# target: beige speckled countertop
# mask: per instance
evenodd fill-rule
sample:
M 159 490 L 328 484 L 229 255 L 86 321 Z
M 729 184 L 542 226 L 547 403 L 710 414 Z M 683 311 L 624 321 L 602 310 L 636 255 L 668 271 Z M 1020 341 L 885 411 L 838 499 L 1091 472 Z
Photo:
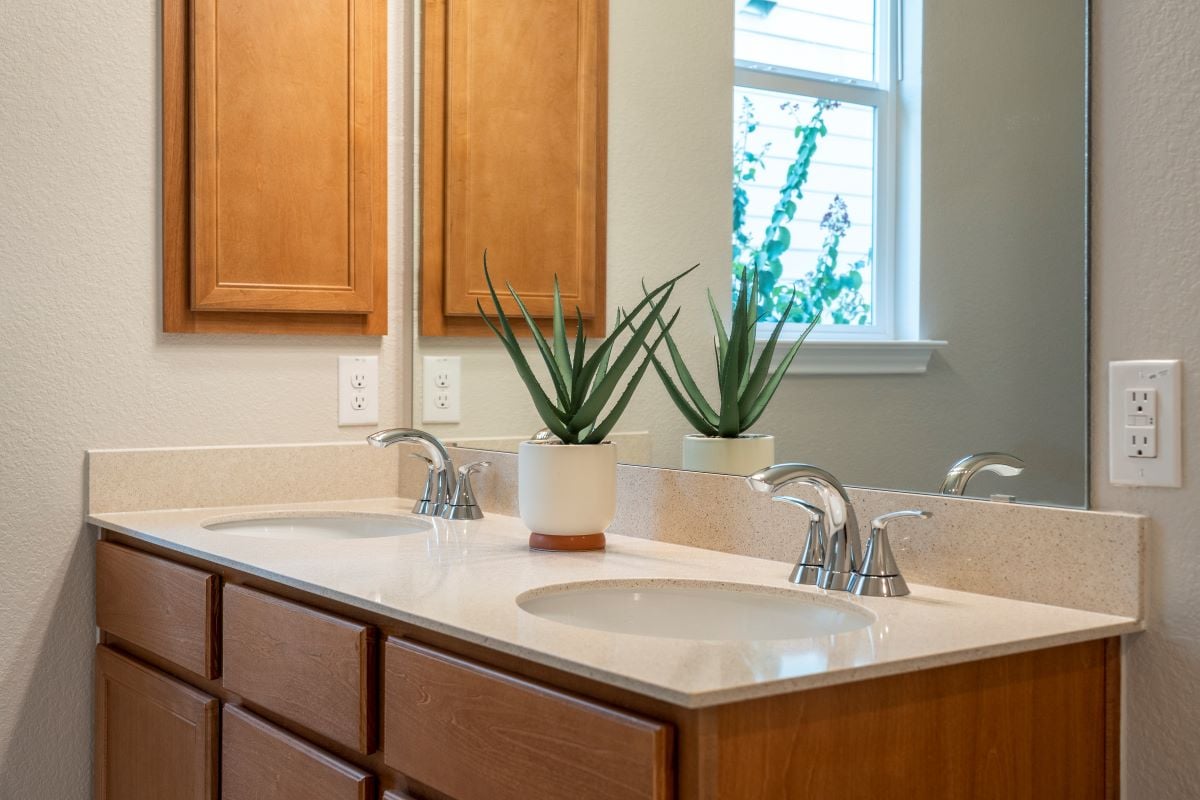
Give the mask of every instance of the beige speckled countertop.
M 1138 631 L 1143 626 L 1133 618 L 1088 612 L 914 584 L 905 598 L 860 598 L 787 583 L 790 564 L 611 534 L 606 552 L 570 554 L 530 552 L 526 530 L 518 519 L 493 514 L 478 522 L 432 521 L 432 529 L 388 538 L 294 542 L 259 539 L 206 530 L 201 526 L 218 518 L 262 516 L 275 512 L 406 514 L 412 501 L 383 498 L 294 504 L 92 514 L 89 523 L 304 591 L 556 668 L 687 707 L 698 707 L 836 684 Z M 876 620 L 860 630 L 811 638 L 761 641 L 698 641 L 601 632 L 542 619 L 519 608 L 515 599 L 522 593 L 552 584 L 580 581 L 621 581 L 646 578 L 731 582 L 799 593 L 820 604 L 828 596 L 865 608 Z

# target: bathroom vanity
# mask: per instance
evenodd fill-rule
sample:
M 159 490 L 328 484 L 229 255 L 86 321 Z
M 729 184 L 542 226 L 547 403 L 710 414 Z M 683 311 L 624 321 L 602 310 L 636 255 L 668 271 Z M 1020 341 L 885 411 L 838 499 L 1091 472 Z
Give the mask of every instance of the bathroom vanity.
M 564 555 L 530 552 L 519 520 L 495 514 L 474 523 L 408 517 L 409 501 L 392 498 L 306 504 L 93 514 L 97 542 L 97 798 L 486 798 L 843 798 L 896 793 L 917 797 L 1116 797 L 1120 635 L 1141 628 L 1136 619 L 918 585 L 907 598 L 860 598 L 787 584 L 788 564 L 614 534 L 605 553 Z M 843 632 L 737 641 L 615 632 L 538 616 L 530 599 L 578 588 L 656 584 L 776 597 L 848 616 Z M 327 520 L 397 519 L 400 533 L 388 537 L 275 539 L 279 524 L 247 536 L 237 520 L 285 521 L 298 515 Z

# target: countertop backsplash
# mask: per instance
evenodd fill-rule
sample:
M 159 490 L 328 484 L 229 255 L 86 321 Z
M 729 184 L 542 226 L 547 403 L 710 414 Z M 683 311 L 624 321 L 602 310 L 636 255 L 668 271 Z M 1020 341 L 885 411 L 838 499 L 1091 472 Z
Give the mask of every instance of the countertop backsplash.
M 873 516 L 907 507 L 933 511 L 933 519 L 891 529 L 892 547 L 909 582 L 1135 618 L 1143 618 L 1142 573 L 1148 519 L 1142 516 L 867 489 L 850 488 L 864 542 Z M 404 446 L 381 450 L 357 443 L 90 451 L 88 463 L 88 513 L 416 496 L 424 483 L 424 462 L 408 457 L 416 449 Z M 796 509 L 749 490 L 741 477 L 622 465 L 618 467 L 618 512 L 609 532 L 783 562 L 793 562 L 799 552 L 808 520 Z M 485 512 L 516 516 L 517 455 L 450 447 L 456 465 L 484 460 L 492 464 L 472 480 Z M 797 495 L 811 490 L 797 486 Z

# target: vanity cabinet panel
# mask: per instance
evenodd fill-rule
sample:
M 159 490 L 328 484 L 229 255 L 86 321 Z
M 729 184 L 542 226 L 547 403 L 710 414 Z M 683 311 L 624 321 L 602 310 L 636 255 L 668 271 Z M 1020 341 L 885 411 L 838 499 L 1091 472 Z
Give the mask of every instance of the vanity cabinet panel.
M 151 652 L 205 678 L 215 678 L 219 673 L 218 635 L 219 621 L 219 578 L 212 574 L 107 542 L 98 542 L 96 549 L 96 622 L 100 629 Z
M 715 754 L 707 780 L 721 800 L 802 797 L 877 797 L 896 796 L 928 798 L 1065 798 L 1099 800 L 1116 796 L 1117 731 L 1112 701 L 1120 671 L 1113 643 L 1093 641 L 721 706 L 707 711 Z
M 330 754 L 234 705 L 225 705 L 222 712 L 222 757 L 221 766 L 222 800 L 368 800 L 375 797 L 375 776 Z
M 164 0 L 164 331 L 386 334 L 387 277 L 386 154 L 386 0 L 240 0 L 226 4 L 210 0 Z
M 553 0 L 535 3 L 519 0 L 427 0 L 423 3 L 424 67 L 422 78 L 423 126 L 421 296 L 422 335 L 491 335 L 478 317 L 476 301 L 491 305 L 481 266 L 485 249 L 498 287 L 510 281 L 535 317 L 551 317 L 554 274 L 558 275 L 565 309 L 579 307 L 592 333 L 604 330 L 605 262 L 607 3 L 596 0 Z M 505 311 L 518 312 L 511 298 L 506 298 Z
M 608 800 L 669 798 L 674 788 L 672 726 L 596 703 L 405 640 L 388 639 L 385 658 L 384 763 L 421 782 L 461 800 L 525 800 L 532 797 Z
M 241 697 L 361 753 L 369 754 L 376 749 L 377 729 L 376 655 L 377 639 L 374 628 L 230 583 L 223 592 L 223 686 Z
M 95 677 L 95 793 L 97 800 L 217 800 L 218 700 L 102 645 L 96 648 Z

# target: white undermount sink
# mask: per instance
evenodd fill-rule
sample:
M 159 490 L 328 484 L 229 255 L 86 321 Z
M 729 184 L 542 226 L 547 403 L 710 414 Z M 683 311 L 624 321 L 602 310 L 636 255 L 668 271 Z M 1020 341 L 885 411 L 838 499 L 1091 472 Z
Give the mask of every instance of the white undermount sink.
M 831 635 L 865 628 L 876 620 L 875 614 L 852 603 L 808 592 L 744 584 L 658 579 L 630 581 L 582 582 L 543 587 L 524 593 L 517 598 L 518 605 L 530 614 L 565 624 L 609 632 L 694 640 L 776 640 Z
M 223 518 L 207 522 L 202 526 L 207 530 L 235 536 L 292 541 L 350 540 L 384 538 L 428 531 L 432 526 L 429 522 L 417 517 L 357 514 L 359 515 L 314 515 L 304 516 L 279 515 L 250 518 Z

